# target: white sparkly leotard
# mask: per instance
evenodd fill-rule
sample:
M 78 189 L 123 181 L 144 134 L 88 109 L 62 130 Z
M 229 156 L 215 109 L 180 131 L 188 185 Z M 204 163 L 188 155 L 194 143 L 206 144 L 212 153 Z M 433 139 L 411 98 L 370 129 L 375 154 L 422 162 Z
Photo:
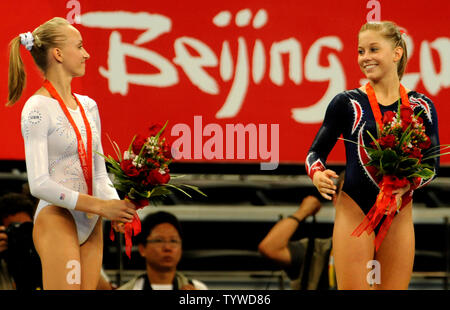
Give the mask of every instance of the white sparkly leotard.
M 98 219 L 98 215 L 89 216 L 84 212 L 74 210 L 80 193 L 87 193 L 87 184 L 83 175 L 78 154 L 76 134 L 61 108 L 57 100 L 41 95 L 33 95 L 26 102 L 22 111 L 21 122 L 22 135 L 24 139 L 27 171 L 31 194 L 40 199 L 34 217 L 35 222 L 40 211 L 45 207 L 51 204 L 66 208 L 70 211 L 75 221 L 77 229 L 79 244 L 85 243 L 91 233 Z M 93 157 L 93 196 L 105 199 L 120 199 L 107 174 L 105 163 L 102 157 L 94 152 Z M 101 142 L 101 129 L 98 108 L 96 102 L 88 97 L 75 94 L 84 109 L 92 131 L 92 150 L 103 154 Z M 86 147 L 86 131 L 80 109 L 68 109 L 81 134 L 83 141 Z

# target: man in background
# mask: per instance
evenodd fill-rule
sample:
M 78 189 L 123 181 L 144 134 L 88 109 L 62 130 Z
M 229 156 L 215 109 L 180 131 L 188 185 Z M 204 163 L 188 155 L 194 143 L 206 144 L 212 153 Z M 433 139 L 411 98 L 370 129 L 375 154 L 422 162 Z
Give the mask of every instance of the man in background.
M 320 210 L 322 206 L 319 200 L 313 196 L 307 196 L 301 203 L 298 209 L 291 215 L 286 218 L 282 219 L 274 226 L 260 243 L 258 247 L 259 252 L 264 256 L 278 263 L 286 273 L 291 281 L 291 285 L 292 289 L 304 289 L 313 290 L 336 289 L 336 285 L 334 269 L 334 262 L 332 254 L 332 237 L 328 238 L 315 238 L 311 241 L 307 238 L 291 241 L 292 237 L 301 223 L 309 216 L 313 216 Z M 340 174 L 337 184 L 338 189 L 333 198 L 333 204 L 335 204 L 343 184 L 345 173 Z
M 122 290 L 206 290 L 207 288 L 205 284 L 197 280 L 188 278 L 177 270 L 177 266 L 182 256 L 182 239 L 183 237 L 180 224 L 177 218 L 171 213 L 162 211 L 150 214 L 141 222 L 141 233 L 136 236 L 136 241 L 140 255 L 146 260 L 146 272 L 133 279 L 119 288 Z

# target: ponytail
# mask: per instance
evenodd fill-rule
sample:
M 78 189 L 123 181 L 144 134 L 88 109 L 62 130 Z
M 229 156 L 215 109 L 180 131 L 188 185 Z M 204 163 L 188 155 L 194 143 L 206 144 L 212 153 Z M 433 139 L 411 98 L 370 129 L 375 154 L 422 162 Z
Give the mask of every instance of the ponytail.
M 20 48 L 21 42 L 20 35 L 12 39 L 9 45 L 9 53 L 10 51 L 9 60 L 9 64 L 8 87 L 8 99 L 7 106 L 11 106 L 20 99 L 21 96 L 26 83 L 26 74 L 24 69 L 24 65 L 20 53 Z
M 32 33 L 27 33 L 28 39 L 32 41 L 29 46 L 25 40 L 26 48 L 30 51 L 35 63 L 42 73 L 46 73 L 48 66 L 48 50 L 53 47 L 60 46 L 65 42 L 66 38 L 64 34 L 61 30 L 61 27 L 68 26 L 71 24 L 63 18 L 55 17 L 36 28 Z M 21 37 L 17 36 L 9 43 L 10 54 L 9 65 L 8 88 L 8 99 L 7 106 L 11 106 L 20 99 L 26 83 L 26 75 L 23 62 L 20 53 Z
M 403 53 L 401 58 L 398 63 L 397 67 L 397 71 L 399 78 L 399 80 L 401 80 L 404 74 L 407 64 L 408 57 L 407 54 L 407 48 L 406 43 L 401 33 L 400 32 L 399 40 L 398 38 L 397 44 L 403 49 Z

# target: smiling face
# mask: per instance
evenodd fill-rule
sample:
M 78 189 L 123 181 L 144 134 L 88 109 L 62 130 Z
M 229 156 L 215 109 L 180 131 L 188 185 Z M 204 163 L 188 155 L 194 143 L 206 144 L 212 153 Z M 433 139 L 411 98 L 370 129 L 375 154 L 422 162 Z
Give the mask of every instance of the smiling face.
M 59 56 L 59 60 L 62 64 L 65 70 L 74 77 L 84 76 L 85 72 L 85 62 L 90 56 L 84 48 L 82 38 L 80 33 L 77 29 L 72 26 L 65 26 L 61 28 L 66 39 L 63 45 L 59 48 L 60 52 Z
M 397 65 L 403 53 L 403 49 L 400 47 L 393 47 L 393 44 L 389 40 L 385 39 L 380 31 L 366 30 L 361 32 L 360 31 L 358 43 L 358 63 L 361 70 L 369 80 L 376 82 L 387 76 L 397 75 Z

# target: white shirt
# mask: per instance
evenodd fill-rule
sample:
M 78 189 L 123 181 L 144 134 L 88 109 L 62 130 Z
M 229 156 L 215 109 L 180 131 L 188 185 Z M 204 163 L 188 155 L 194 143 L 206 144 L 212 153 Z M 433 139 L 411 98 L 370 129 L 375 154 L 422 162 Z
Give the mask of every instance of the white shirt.
M 173 290 L 173 284 L 151 284 L 152 289 L 155 290 Z M 193 286 L 194 286 L 196 290 L 208 290 L 207 286 L 202 282 L 194 279 L 192 279 Z M 143 290 L 144 286 L 145 280 L 142 276 L 141 278 L 137 279 L 133 288 L 133 290 Z

